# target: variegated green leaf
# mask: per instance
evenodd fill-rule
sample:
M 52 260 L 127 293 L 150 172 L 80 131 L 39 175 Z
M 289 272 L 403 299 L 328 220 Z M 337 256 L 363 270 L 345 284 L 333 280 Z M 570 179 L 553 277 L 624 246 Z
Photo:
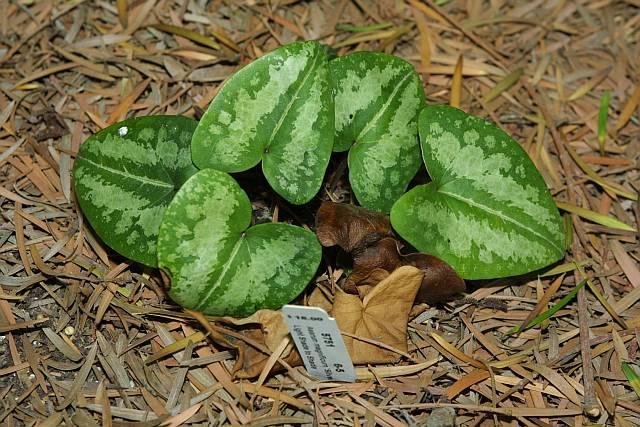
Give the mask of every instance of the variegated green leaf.
M 74 168 L 74 182 L 76 195 L 81 208 L 92 226 L 105 243 L 124 256 L 150 266 L 157 266 L 156 246 L 158 229 L 165 209 L 180 186 L 197 171 L 191 161 L 190 142 L 197 122 L 189 118 L 178 116 L 149 116 L 129 119 L 106 128 L 87 139 L 81 146 Z
M 359 202 L 365 207 L 388 213 L 393 204 L 404 192 L 420 166 L 420 151 L 418 139 L 417 120 L 418 113 L 424 104 L 424 94 L 420 79 L 412 65 L 397 57 L 381 53 L 367 52 L 357 52 L 331 61 L 330 66 L 335 91 L 335 151 L 344 151 L 351 148 L 348 158 L 350 184 Z
M 201 168 L 211 167 L 226 172 L 240 172 L 255 166 L 262 160 L 263 171 L 270 185 L 289 202 L 296 204 L 306 203 L 318 192 L 331 154 L 333 142 L 334 112 L 326 50 L 316 41 L 294 43 L 281 47 L 246 66 L 230 78 L 211 103 L 194 133 L 192 144 L 194 163 Z
M 299 227 L 287 224 L 260 224 L 247 229 L 250 224 L 252 211 L 248 197 L 232 177 L 223 172 L 212 169 L 207 169 L 199 172 L 185 183 L 167 209 L 160 228 L 158 243 L 158 254 L 159 264 L 171 277 L 170 295 L 179 305 L 213 315 L 247 316 L 261 308 L 276 309 L 295 298 L 306 286 L 313 276 L 321 260 L 321 247 L 314 234 Z
M 448 106 L 432 106 L 424 108 L 419 117 L 419 127 L 424 161 L 433 182 L 411 189 L 392 208 L 391 219 L 394 230 L 421 251 L 433 254 L 445 260 L 463 277 L 469 279 L 482 279 L 521 274 L 540 268 L 560 259 L 563 255 L 563 235 L 561 218 L 541 176 L 523 149 L 504 132 L 488 122 Z

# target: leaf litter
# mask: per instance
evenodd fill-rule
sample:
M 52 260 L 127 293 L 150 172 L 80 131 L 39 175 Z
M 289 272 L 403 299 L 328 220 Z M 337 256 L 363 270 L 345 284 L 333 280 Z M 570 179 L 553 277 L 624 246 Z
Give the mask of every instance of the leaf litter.
M 638 155 L 640 82 L 638 78 L 638 5 L 633 2 L 492 2 L 491 9 L 478 2 L 359 1 L 201 2 L 14 2 L 0 0 L 0 207 L 0 422 L 7 425 L 81 425 L 280 424 L 425 425 L 436 408 L 453 408 L 458 425 L 640 425 L 638 386 L 639 269 L 640 255 L 636 231 L 640 224 Z M 464 110 L 492 120 L 519 141 L 533 159 L 572 226 L 573 239 L 562 266 L 548 274 L 467 283 L 466 298 L 451 302 L 448 293 L 440 304 L 406 302 L 424 283 L 425 272 L 447 269 L 436 261 L 404 254 L 385 221 L 372 229 L 347 220 L 345 255 L 323 264 L 314 284 L 298 302 L 324 306 L 345 323 L 345 341 L 396 363 L 357 366 L 357 384 L 322 382 L 306 376 L 276 312 L 258 313 L 249 319 L 206 319 L 178 310 L 165 296 L 158 273 L 127 262 L 104 247 L 80 215 L 71 191 L 70 170 L 81 143 L 98 130 L 122 118 L 152 114 L 181 114 L 198 119 L 223 82 L 238 68 L 283 43 L 315 37 L 344 54 L 359 50 L 380 50 L 409 60 L 421 74 L 429 103 L 458 103 Z M 259 185 L 253 192 L 269 215 L 310 227 L 314 218 L 305 207 L 291 211 Z M 332 200 L 348 201 L 353 198 L 344 171 L 335 175 L 322 194 Z M 404 287 L 412 288 L 393 303 L 404 306 L 393 318 L 366 317 L 380 308 L 376 303 Z M 401 272 L 415 278 L 394 283 Z M 604 97 L 608 97 L 607 114 L 600 114 Z M 528 329 L 509 335 L 514 328 L 532 325 Z M 369 322 L 383 331 L 370 334 Z

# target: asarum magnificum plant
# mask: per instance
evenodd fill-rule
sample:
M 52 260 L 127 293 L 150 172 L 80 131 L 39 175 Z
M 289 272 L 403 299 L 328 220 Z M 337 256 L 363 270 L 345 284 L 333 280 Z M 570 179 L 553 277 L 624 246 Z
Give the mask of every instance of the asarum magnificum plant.
M 74 168 L 74 184 L 79 205 L 96 233 L 106 244 L 124 256 L 148 266 L 161 268 L 171 280 L 169 295 L 182 306 L 213 315 L 246 316 L 261 308 L 278 308 L 294 299 L 310 283 L 320 263 L 322 248 L 315 234 L 298 226 L 281 223 L 250 225 L 252 212 L 248 196 L 231 175 L 261 164 L 264 176 L 275 192 L 294 205 L 310 202 L 320 190 L 332 151 L 348 151 L 349 182 L 357 200 L 365 208 L 391 215 L 392 229 L 419 251 L 432 254 L 449 264 L 462 279 L 486 279 L 526 273 L 561 259 L 564 251 L 561 218 L 542 178 L 520 144 L 492 124 L 448 106 L 426 106 L 421 80 L 411 65 L 398 57 L 372 52 L 358 52 L 332 60 L 326 47 L 312 40 L 285 45 L 248 64 L 225 83 L 199 122 L 181 116 L 153 116 L 128 119 L 94 134 L 81 146 Z M 432 182 L 405 191 L 419 169 L 421 155 Z

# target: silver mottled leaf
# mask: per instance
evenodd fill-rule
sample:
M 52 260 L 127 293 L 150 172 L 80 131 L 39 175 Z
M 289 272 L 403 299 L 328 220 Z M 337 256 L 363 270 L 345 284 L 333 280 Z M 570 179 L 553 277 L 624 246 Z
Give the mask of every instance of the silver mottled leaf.
M 348 160 L 350 184 L 359 202 L 365 207 L 388 213 L 393 204 L 404 192 L 420 166 L 420 153 L 417 124 L 417 116 L 424 103 L 424 94 L 420 79 L 412 65 L 397 57 L 381 53 L 369 52 L 358 52 L 330 61 L 335 95 L 335 151 L 344 151 L 350 148 Z
M 563 235 L 561 218 L 541 176 L 523 149 L 504 132 L 488 122 L 448 106 L 429 106 L 422 111 L 419 118 L 420 134 L 424 160 L 433 182 L 412 189 L 395 204 L 391 212 L 392 225 L 399 234 L 421 251 L 435 255 L 446 261 L 463 277 L 469 279 L 482 279 L 521 274 L 540 268 L 560 259 L 563 255 Z
M 326 50 L 318 43 L 309 41 L 294 43 L 281 47 L 253 62 L 230 78 L 211 103 L 194 133 L 192 145 L 194 162 L 201 168 L 211 167 L 226 172 L 240 172 L 255 166 L 261 161 L 264 174 L 274 190 L 290 202 L 296 204 L 306 203 L 318 192 L 329 160 L 333 144 L 334 113 Z
M 293 299 L 304 289 L 315 273 L 321 259 L 321 247 L 314 234 L 299 227 L 287 224 L 261 224 L 248 228 L 251 220 L 251 205 L 246 194 L 229 174 L 212 169 L 206 169 L 199 172 L 185 183 L 167 209 L 160 228 L 158 244 L 159 266 L 171 276 L 170 296 L 182 306 L 215 315 L 247 316 L 261 308 L 279 308 Z
M 129 119 L 106 128 L 87 139 L 82 145 L 74 166 L 74 185 L 79 204 L 95 231 L 105 243 L 124 256 L 150 266 L 157 266 L 156 245 L 158 229 L 165 209 L 180 186 L 197 170 L 191 162 L 190 141 L 197 122 L 189 118 L 178 116 L 150 116 Z

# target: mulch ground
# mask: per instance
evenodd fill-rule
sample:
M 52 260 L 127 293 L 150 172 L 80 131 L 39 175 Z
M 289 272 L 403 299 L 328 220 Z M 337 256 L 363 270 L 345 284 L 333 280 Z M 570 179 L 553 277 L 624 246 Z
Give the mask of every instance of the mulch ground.
M 273 0 L 222 1 L 142 0 L 106 1 L 0 0 L 0 419 L 3 425 L 145 426 L 190 424 L 263 426 L 286 424 L 361 425 L 425 425 L 434 408 L 453 408 L 460 426 L 640 425 L 639 333 L 640 321 L 640 253 L 637 233 L 610 226 L 612 217 L 638 230 L 640 211 L 633 197 L 640 189 L 638 161 L 640 154 L 640 4 L 637 0 L 555 1 Z M 360 381 L 353 384 L 322 382 L 309 377 L 302 366 L 257 380 L 236 380 L 230 374 L 236 355 L 203 338 L 192 344 L 180 339 L 205 329 L 166 299 L 158 273 L 127 261 L 104 246 L 92 233 L 74 201 L 71 169 L 80 144 L 91 134 L 126 117 L 156 114 L 180 114 L 198 118 L 225 79 L 240 67 L 281 44 L 303 39 L 318 39 L 343 54 L 357 50 L 380 50 L 408 59 L 422 75 L 429 103 L 458 103 L 464 110 L 491 120 L 513 135 L 530 154 L 566 215 L 571 248 L 559 267 L 545 275 L 470 284 L 466 298 L 440 306 L 416 306 L 409 324 L 409 356 L 398 365 L 420 369 L 378 370 L 362 366 Z M 560 301 L 581 283 L 587 284 L 550 318 L 517 335 L 507 333 Z M 279 201 L 261 200 L 261 214 L 272 218 Z M 342 278 L 328 266 L 318 281 Z

